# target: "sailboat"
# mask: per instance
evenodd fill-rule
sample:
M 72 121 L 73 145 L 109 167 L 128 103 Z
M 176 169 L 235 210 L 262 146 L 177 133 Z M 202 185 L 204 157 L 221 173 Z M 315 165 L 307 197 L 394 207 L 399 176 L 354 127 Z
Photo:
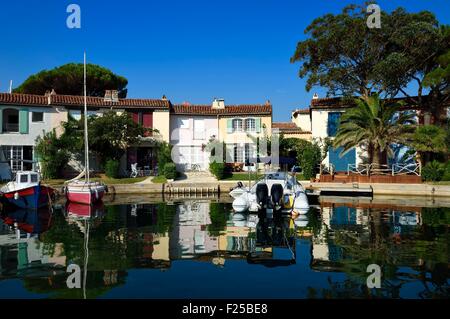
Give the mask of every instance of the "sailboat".
M 84 162 L 85 160 L 84 171 L 84 180 L 77 178 L 66 182 L 65 193 L 68 201 L 84 204 L 94 204 L 101 201 L 107 189 L 103 183 L 90 181 L 89 170 L 89 148 L 88 139 L 87 116 L 87 100 L 86 77 L 86 53 L 84 53 L 84 133 L 85 155 Z

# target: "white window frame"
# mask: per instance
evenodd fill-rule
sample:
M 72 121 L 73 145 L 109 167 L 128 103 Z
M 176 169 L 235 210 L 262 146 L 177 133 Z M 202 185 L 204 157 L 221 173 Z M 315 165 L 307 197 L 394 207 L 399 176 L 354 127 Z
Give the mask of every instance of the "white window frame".
M 204 140 L 205 138 L 205 120 L 203 119 L 194 119 L 193 122 L 194 129 L 193 132 L 193 139 L 196 140 Z M 199 126 L 199 124 L 200 125 L 200 129 Z M 201 123 L 201 126 L 200 124 Z
M 241 119 L 233 119 L 232 122 L 233 132 L 243 132 L 244 130 L 243 124 L 244 126 L 244 121 Z M 237 124 L 240 123 L 240 126 Z
M 245 130 L 248 132 L 256 132 L 256 119 L 254 118 L 248 118 L 246 119 L 245 120 Z

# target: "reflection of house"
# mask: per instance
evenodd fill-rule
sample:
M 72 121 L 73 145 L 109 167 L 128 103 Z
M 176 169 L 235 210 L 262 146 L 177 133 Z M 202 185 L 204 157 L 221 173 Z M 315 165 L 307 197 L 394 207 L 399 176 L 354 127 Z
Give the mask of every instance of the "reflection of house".
M 170 237 L 170 259 L 178 259 L 193 258 L 212 261 L 215 257 L 220 256 L 226 259 L 231 258 L 244 258 L 254 245 L 254 239 L 248 237 L 252 229 L 248 227 L 240 227 L 234 226 L 232 221 L 229 222 L 223 231 L 216 235 L 211 235 L 208 231 L 208 226 L 211 222 L 209 214 L 209 202 L 188 201 L 177 205 L 177 215 L 174 221 L 174 225 L 172 233 Z
M 177 206 L 177 214 L 174 221 L 174 225 L 171 237 L 170 251 L 171 259 L 176 258 L 191 258 L 196 254 L 203 254 L 217 249 L 217 238 L 208 236 L 207 227 L 211 222 L 209 215 L 209 202 L 187 201 L 178 205 Z
M 0 278 L 4 276 L 8 277 L 13 276 L 39 277 L 55 275 L 55 271 L 61 272 L 65 272 L 66 260 L 61 243 L 55 243 L 52 251 L 50 252 L 45 249 L 43 243 L 40 242 L 36 236 L 23 238 L 19 238 L 15 235 L 9 234 L 2 234 L 0 237 Z

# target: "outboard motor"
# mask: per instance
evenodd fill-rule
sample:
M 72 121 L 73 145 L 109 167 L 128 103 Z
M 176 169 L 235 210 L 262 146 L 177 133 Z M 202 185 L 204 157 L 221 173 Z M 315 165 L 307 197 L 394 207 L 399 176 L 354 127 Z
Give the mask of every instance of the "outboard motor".
M 283 186 L 280 184 L 273 184 L 271 188 L 271 199 L 274 210 L 278 210 L 281 209 L 282 205 L 283 193 Z
M 257 204 L 262 208 L 264 208 L 267 204 L 268 199 L 269 195 L 268 188 L 267 184 L 263 183 L 259 184 L 257 184 L 256 190 L 256 194 Z

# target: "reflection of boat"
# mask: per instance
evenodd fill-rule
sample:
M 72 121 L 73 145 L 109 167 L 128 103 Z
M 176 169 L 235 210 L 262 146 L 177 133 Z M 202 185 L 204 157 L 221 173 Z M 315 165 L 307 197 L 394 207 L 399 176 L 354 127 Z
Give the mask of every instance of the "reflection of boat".
M 259 264 L 268 267 L 288 266 L 296 264 L 296 232 L 290 230 L 290 218 L 265 218 L 261 215 L 256 230 L 256 244 L 247 256 L 247 262 L 250 264 Z
M 309 220 L 307 215 L 298 215 L 294 220 L 294 222 L 295 226 L 300 227 L 306 227 L 308 224 Z
M 263 178 L 258 181 L 247 191 L 243 192 L 241 196 L 237 197 L 233 202 L 233 209 L 237 212 L 243 212 L 248 210 L 252 212 L 257 212 L 265 209 L 267 212 L 280 212 L 302 214 L 306 214 L 309 209 L 308 199 L 304 190 L 300 183 L 297 182 L 295 176 L 281 172 L 266 173 Z
M 102 201 L 101 201 L 99 202 L 98 202 L 94 205 L 88 205 L 71 202 L 67 202 L 66 207 L 66 213 L 67 217 L 73 217 L 78 219 L 91 218 L 101 217 L 103 215 L 104 211 L 104 205 Z
M 48 186 L 42 185 L 41 186 L 39 174 L 33 171 L 19 171 L 16 175 L 16 180 L 10 182 L 1 188 L 0 189 L 0 201 L 6 206 L 10 205 L 17 208 L 28 209 L 34 209 L 44 207 L 48 205 L 54 195 L 54 189 Z
M 79 175 L 84 175 L 85 179 L 81 180 L 76 178 L 73 180 L 67 182 L 67 186 L 65 187 L 65 191 L 68 201 L 85 204 L 93 204 L 102 200 L 104 194 L 107 190 L 106 186 L 102 183 L 90 181 L 89 174 L 89 149 L 88 140 L 87 117 L 87 104 L 86 81 L 86 55 L 84 55 L 84 125 L 84 135 L 85 157 L 84 161 L 85 165 L 84 173 Z
M 6 213 L 2 214 L 1 218 L 6 225 L 12 226 L 29 234 L 39 234 L 44 232 L 48 230 L 50 226 L 51 218 L 51 211 L 47 208 L 42 208 L 38 210 L 24 209 L 18 209 L 11 212 Z

